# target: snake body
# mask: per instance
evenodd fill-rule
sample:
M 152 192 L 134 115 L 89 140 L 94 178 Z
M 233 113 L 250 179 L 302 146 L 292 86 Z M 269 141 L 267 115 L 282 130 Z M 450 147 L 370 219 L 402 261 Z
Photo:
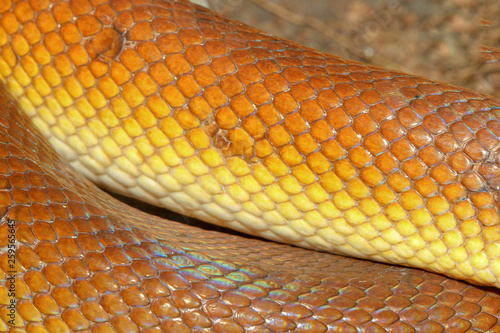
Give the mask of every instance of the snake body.
M 0 4 L 0 77 L 8 89 L 2 88 L 1 183 L 2 226 L 0 230 L 4 287 L 0 288 L 0 332 L 14 326 L 29 332 L 50 331 L 134 332 L 353 331 L 495 331 L 498 326 L 500 299 L 497 292 L 418 270 L 401 268 L 195 229 L 146 215 L 115 201 L 81 178 L 37 136 L 37 130 L 81 172 L 99 184 L 214 223 L 302 247 L 422 268 L 479 284 L 500 287 L 499 211 L 496 201 L 499 184 L 498 149 L 500 101 L 469 90 L 332 56 L 271 36 L 184 1 L 7 1 Z M 17 235 L 16 267 L 8 269 L 8 248 L 11 230 Z M 15 274 L 16 298 L 15 322 L 9 320 L 11 275 Z M 30 120 L 18 114 L 18 104 Z

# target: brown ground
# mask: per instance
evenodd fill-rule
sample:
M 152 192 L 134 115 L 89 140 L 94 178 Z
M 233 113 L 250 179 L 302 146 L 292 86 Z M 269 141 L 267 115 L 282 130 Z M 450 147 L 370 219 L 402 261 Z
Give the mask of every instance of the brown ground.
M 336 0 L 208 0 L 213 9 L 233 18 L 274 34 L 320 50 L 367 63 L 404 71 L 463 86 L 500 97 L 500 64 L 485 64 L 480 52 L 481 44 L 500 48 L 500 6 L 497 0 Z M 492 21 L 493 25 L 488 27 L 481 23 L 481 19 Z

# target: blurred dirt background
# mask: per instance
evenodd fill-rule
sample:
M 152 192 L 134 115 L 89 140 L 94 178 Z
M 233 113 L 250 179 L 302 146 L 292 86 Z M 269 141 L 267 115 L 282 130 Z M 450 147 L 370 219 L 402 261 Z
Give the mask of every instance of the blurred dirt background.
M 444 81 L 500 97 L 500 63 L 486 64 L 480 51 L 481 46 L 500 47 L 500 3 L 496 0 L 322 0 L 207 0 L 211 8 L 230 17 L 276 35 L 322 51 L 364 62 Z

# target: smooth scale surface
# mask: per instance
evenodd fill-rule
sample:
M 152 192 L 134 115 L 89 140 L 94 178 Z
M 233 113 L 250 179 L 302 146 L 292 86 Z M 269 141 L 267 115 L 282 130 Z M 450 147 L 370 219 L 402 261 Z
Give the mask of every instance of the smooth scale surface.
M 474 286 L 421 270 L 397 267 L 212 232 L 153 217 L 118 202 L 85 180 L 57 155 L 10 99 L 0 84 L 0 332 L 84 332 L 88 333 L 127 332 L 204 332 L 232 333 L 259 332 L 497 332 L 500 326 L 500 296 L 498 290 Z M 11 234 L 16 235 L 16 264 L 11 268 L 7 251 Z M 16 302 L 15 311 L 10 311 L 11 299 Z M 15 290 L 15 297 L 10 296 L 11 288 Z
M 368 66 L 315 51 L 255 30 L 184 1 L 53 1 L 5 1 L 0 8 L 0 76 L 28 116 L 51 144 L 79 170 L 98 183 L 200 219 L 286 243 L 392 263 L 415 266 L 478 283 L 500 286 L 500 220 L 496 201 L 500 169 L 497 162 L 500 101 L 482 94 L 421 78 Z

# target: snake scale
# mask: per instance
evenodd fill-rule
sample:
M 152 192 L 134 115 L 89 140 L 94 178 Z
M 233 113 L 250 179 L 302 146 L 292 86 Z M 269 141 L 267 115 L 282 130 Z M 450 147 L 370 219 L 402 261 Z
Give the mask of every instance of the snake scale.
M 498 194 L 499 188 L 500 100 L 469 90 L 328 55 L 267 34 L 185 1 L 121 0 L 5 0 L 0 3 L 0 237 L 0 332 L 469 332 L 500 331 L 500 240 Z M 148 215 L 115 200 L 84 179 L 73 167 L 100 185 L 214 223 L 307 249 L 198 229 Z M 415 267 L 405 268 L 361 259 Z

